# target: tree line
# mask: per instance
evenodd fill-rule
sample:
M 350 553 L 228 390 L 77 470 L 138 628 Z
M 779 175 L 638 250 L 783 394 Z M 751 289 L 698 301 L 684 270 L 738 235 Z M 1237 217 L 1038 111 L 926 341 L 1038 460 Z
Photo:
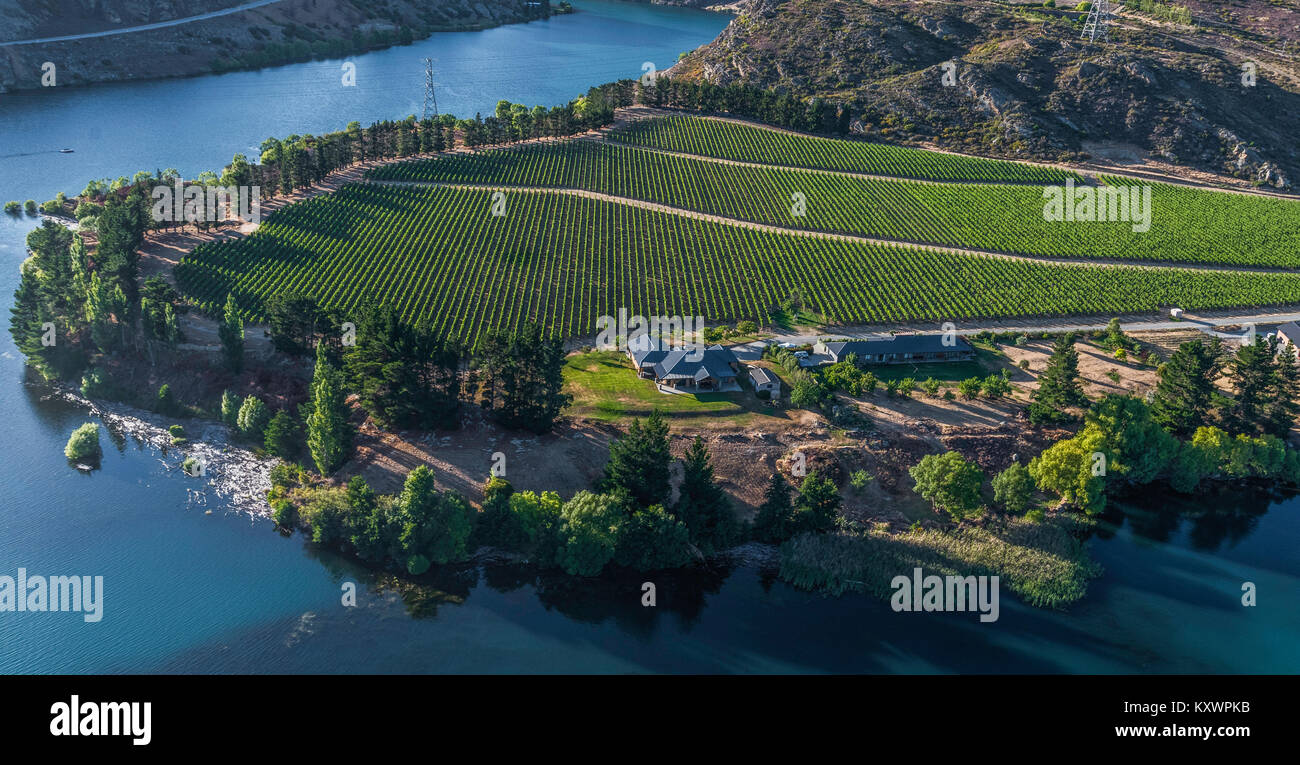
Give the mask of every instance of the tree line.
M 651 86 L 638 85 L 636 97 L 642 104 L 708 113 L 722 113 L 749 118 L 757 121 L 798 131 L 839 135 L 849 135 L 852 121 L 850 107 L 819 98 L 805 100 L 788 92 L 779 92 L 738 83 L 720 85 L 707 82 L 683 80 L 659 76 Z
M 478 405 L 504 428 L 548 433 L 572 398 L 563 392 L 564 351 L 562 342 L 533 322 L 488 331 L 473 348 L 439 335 L 424 322 L 403 322 L 397 310 L 386 303 L 365 308 L 349 323 L 337 310 L 321 308 L 313 298 L 296 294 L 276 296 L 269 304 L 271 342 L 279 351 L 293 355 L 316 354 L 308 400 L 294 412 L 287 410 L 251 420 L 252 427 L 246 427 L 239 416 L 244 406 L 262 407 L 228 393 L 223 402 L 223 418 L 249 439 L 263 442 L 269 452 L 288 460 L 298 460 L 305 452 L 322 475 L 331 475 L 350 457 L 352 440 L 351 411 L 345 400 L 351 394 L 377 426 L 388 430 L 458 428 L 463 404 Z M 231 297 L 218 330 L 227 344 L 228 360 L 242 357 L 242 321 Z
M 717 483 L 708 446 L 697 436 L 679 461 L 672 456 L 667 422 L 657 410 L 644 420 L 634 420 L 626 434 L 611 443 L 608 463 L 596 484 L 565 501 L 555 492 L 516 491 L 506 478 L 492 475 L 484 484 L 482 510 L 477 512 L 459 493 L 436 489 L 434 473 L 425 465 L 410 472 L 399 496 L 376 496 L 362 477 L 353 477 L 344 488 L 316 488 L 306 473 L 285 463 L 273 470 L 273 488 L 269 496 L 275 519 L 282 527 L 304 526 L 317 544 L 345 550 L 374 565 L 391 565 L 420 575 L 432 565 L 463 561 L 479 547 L 488 546 L 520 555 L 542 568 L 559 568 L 572 575 L 597 576 L 610 565 L 640 571 L 676 568 L 749 539 L 777 544 L 799 533 L 833 530 L 841 499 L 833 481 L 811 473 L 795 491 L 779 473 L 774 474 L 754 524 L 740 523 L 729 499 Z M 674 462 L 680 465 L 682 478 L 674 493 L 671 478 Z
M 1109 497 L 1162 481 L 1178 493 L 1194 493 L 1210 481 L 1259 481 L 1300 487 L 1300 452 L 1286 445 L 1300 412 L 1300 368 L 1295 347 L 1278 336 L 1256 335 L 1229 354 L 1218 337 L 1185 341 L 1158 370 L 1158 383 L 1147 397 L 1113 393 L 1091 402 L 1083 392 L 1073 334 L 1059 337 L 1026 412 L 1031 423 L 1064 424 L 1080 420 L 1072 411 L 1083 407 L 1082 426 L 1075 435 L 1056 442 L 1025 465 L 1015 463 L 992 478 L 993 504 L 1011 513 L 1031 512 L 1034 489 L 1059 497 L 1065 503 L 1092 514 L 1104 511 Z M 927 456 L 911 470 L 917 492 L 957 520 L 980 514 L 987 505 L 983 494 L 984 472 L 955 452 Z M 1133 348 L 1114 321 L 1102 342 L 1120 356 Z M 1218 386 L 1225 379 L 1228 394 Z

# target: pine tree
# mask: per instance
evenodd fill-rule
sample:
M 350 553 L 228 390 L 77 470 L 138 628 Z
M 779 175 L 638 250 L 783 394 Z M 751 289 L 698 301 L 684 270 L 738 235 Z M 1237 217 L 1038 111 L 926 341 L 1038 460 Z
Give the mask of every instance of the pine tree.
M 780 472 L 774 472 L 765 493 L 763 504 L 758 509 L 753 525 L 753 536 L 758 541 L 773 544 L 779 544 L 790 537 L 793 508 L 791 502 L 791 488 Z
M 462 351 L 460 344 L 437 337 L 425 325 L 409 326 L 390 305 L 371 308 L 362 318 L 359 329 L 366 341 L 352 347 L 347 356 L 347 372 L 363 406 L 382 427 L 427 428 L 439 427 L 454 428 L 459 424 L 460 366 Z
M 266 427 L 264 437 L 264 445 L 268 452 L 285 460 L 292 460 L 297 457 L 300 449 L 300 433 L 298 424 L 290 413 L 285 410 L 279 410 L 270 420 Z
M 1215 390 L 1214 381 L 1220 373 L 1219 351 L 1220 343 L 1217 337 L 1208 345 L 1200 340 L 1183 342 L 1168 361 L 1159 369 L 1159 380 L 1153 394 L 1151 409 L 1153 419 L 1170 431 L 1179 435 L 1190 435 L 1196 428 L 1208 423 Z
M 310 412 L 307 418 L 307 442 L 313 461 L 322 475 L 329 475 L 340 467 L 349 457 L 352 444 L 352 429 L 347 417 L 346 396 L 342 388 L 341 375 L 330 360 L 324 343 L 318 345 L 315 369 L 311 386 Z
M 515 331 L 500 330 L 489 332 L 480 343 L 477 355 L 485 377 L 484 393 L 488 406 L 493 409 L 499 422 L 506 427 L 526 429 L 536 433 L 547 433 L 572 398 L 563 392 L 564 350 L 559 337 L 547 336 L 539 325 L 529 322 Z
M 243 320 L 233 294 L 229 293 L 227 297 L 218 331 L 227 365 L 230 370 L 237 374 L 242 371 L 244 362 L 244 331 Z
M 670 467 L 672 459 L 668 438 L 668 426 L 659 410 L 655 410 L 643 423 L 638 419 L 634 420 L 627 434 L 611 443 L 609 461 L 605 467 L 604 490 L 624 489 L 639 507 L 648 507 L 655 504 L 666 505 L 670 490 Z
M 1277 399 L 1277 367 L 1273 357 L 1273 346 L 1262 336 L 1257 336 L 1255 342 L 1241 346 L 1229 365 L 1229 376 L 1234 392 L 1234 398 L 1223 413 L 1225 429 L 1238 434 L 1253 434 L 1266 429 L 1269 405 Z
M 684 471 L 678 500 L 672 512 L 688 527 L 692 541 L 703 551 L 707 553 L 725 548 L 734 541 L 737 529 L 730 502 L 727 496 L 716 483 L 709 452 L 702 438 L 697 436 L 683 458 Z
M 1297 350 L 1289 341 L 1277 354 L 1275 361 L 1276 365 L 1276 381 L 1273 401 L 1268 405 L 1266 418 L 1267 422 L 1265 429 L 1269 433 L 1283 439 L 1287 437 L 1297 418 L 1300 414 L 1300 369 L 1297 365 Z
M 794 506 L 792 533 L 798 533 L 828 531 L 834 527 L 841 503 L 841 498 L 835 483 L 828 478 L 823 478 L 815 470 L 805 478 L 801 485 Z
M 1038 380 L 1039 386 L 1033 395 L 1033 403 L 1030 408 L 1031 420 L 1037 422 L 1059 418 L 1067 407 L 1083 405 L 1086 401 L 1078 370 L 1079 357 L 1074 347 L 1074 339 L 1072 333 L 1057 341 L 1053 347 L 1053 352 L 1044 371 Z

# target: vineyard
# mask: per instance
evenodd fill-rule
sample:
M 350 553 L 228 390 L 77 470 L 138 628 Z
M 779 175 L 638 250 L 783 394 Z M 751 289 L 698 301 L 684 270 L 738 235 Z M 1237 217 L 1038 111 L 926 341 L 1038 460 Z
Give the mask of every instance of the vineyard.
M 1078 178 L 1073 172 L 1012 162 L 940 153 L 888 145 L 802 135 L 732 122 L 684 116 L 635 121 L 611 134 L 611 138 L 622 143 L 675 152 L 776 166 L 801 167 L 930 180 L 1029 183 L 1063 183 L 1067 177 Z
M 1145 312 L 1172 305 L 1201 309 L 1300 302 L 1300 275 L 1041 263 L 767 232 L 561 193 L 517 191 L 506 194 L 504 215 L 492 215 L 492 192 L 476 189 L 355 184 L 281 209 L 246 239 L 201 244 L 176 267 L 177 284 L 205 310 L 216 310 L 232 292 L 250 319 L 261 319 L 268 296 L 297 291 L 349 313 L 369 303 L 391 303 L 409 320 L 426 319 L 445 334 L 471 341 L 489 327 L 512 326 L 533 318 L 566 338 L 594 334 L 598 315 L 616 315 L 620 307 L 644 315 L 700 315 L 711 321 L 766 318 L 770 310 L 795 292 L 813 309 L 845 324 L 908 321 L 956 322 L 988 317 Z
M 379 167 L 369 174 L 373 179 L 440 183 L 573 188 L 786 228 L 823 231 L 905 242 L 1054 258 L 1096 258 L 1259 267 L 1300 268 L 1300 202 L 1219 192 L 1165 184 L 1151 184 L 1149 230 L 1136 230 L 1133 220 L 1089 221 L 1046 221 L 1043 185 L 948 183 L 869 178 L 780 167 L 731 164 L 588 140 L 566 142 L 447 156 Z M 783 138 L 798 138 L 774 131 L 717 123 Z M 867 144 L 816 139 L 827 143 L 871 147 Z

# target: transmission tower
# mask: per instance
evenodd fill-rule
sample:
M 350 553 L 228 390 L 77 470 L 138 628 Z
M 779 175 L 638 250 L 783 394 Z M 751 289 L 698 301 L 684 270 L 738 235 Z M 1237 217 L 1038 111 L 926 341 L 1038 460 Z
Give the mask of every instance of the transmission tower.
M 433 70 L 433 62 L 431 58 L 425 58 L 425 84 L 424 105 L 423 109 L 422 120 L 427 120 L 430 116 L 430 110 L 432 106 L 432 117 L 439 117 L 438 112 L 434 87 Z
M 1111 14 L 1109 0 L 1093 0 L 1083 28 L 1081 38 L 1094 42 L 1098 40 L 1108 41 L 1108 33 L 1109 19 Z

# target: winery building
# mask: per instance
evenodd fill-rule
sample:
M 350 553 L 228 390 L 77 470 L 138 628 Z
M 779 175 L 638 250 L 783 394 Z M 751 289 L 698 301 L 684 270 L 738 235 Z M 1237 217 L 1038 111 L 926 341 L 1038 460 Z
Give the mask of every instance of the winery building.
M 881 339 L 864 340 L 820 341 L 814 346 L 814 353 L 829 359 L 829 363 L 838 363 L 853 354 L 861 364 L 875 364 L 927 363 L 969 361 L 975 359 L 975 348 L 962 336 L 939 334 L 901 334 Z

